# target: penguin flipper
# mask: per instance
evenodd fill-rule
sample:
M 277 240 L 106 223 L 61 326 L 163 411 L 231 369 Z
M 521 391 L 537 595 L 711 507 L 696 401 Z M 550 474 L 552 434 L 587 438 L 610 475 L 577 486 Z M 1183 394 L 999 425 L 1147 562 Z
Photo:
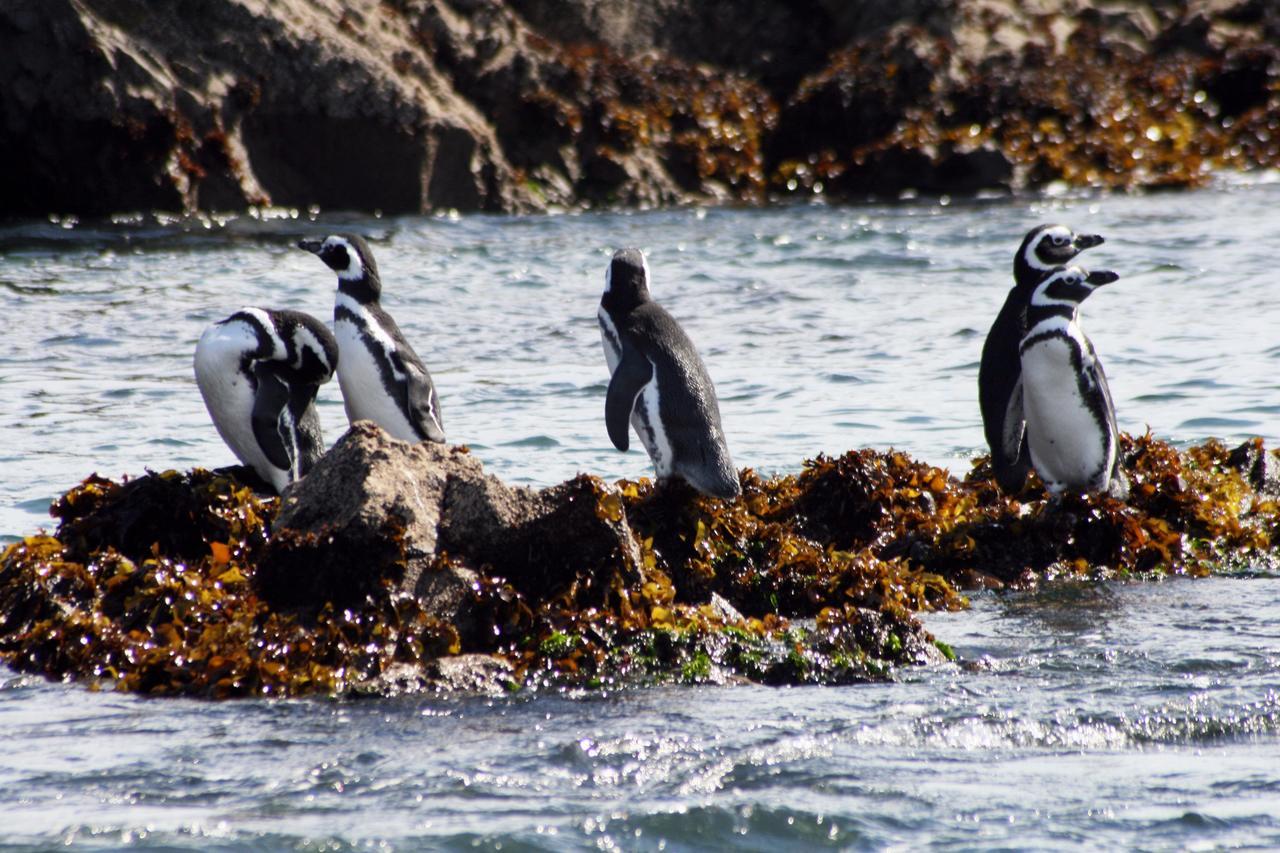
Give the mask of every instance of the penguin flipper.
M 629 448 L 630 419 L 638 396 L 644 387 L 652 378 L 654 368 L 649 359 L 633 348 L 624 347 L 622 358 L 614 371 L 608 387 L 606 399 L 606 426 L 611 441 L 618 450 L 625 451 Z
M 1104 402 L 1105 416 L 1108 420 L 1112 431 L 1117 432 L 1114 403 L 1106 376 L 1101 362 L 1097 357 L 1090 340 L 1088 341 L 1090 362 L 1089 366 L 1093 381 L 1098 387 Z
M 1010 445 L 1010 430 L 1014 427 L 1020 428 L 1022 420 L 1020 342 L 1024 332 L 1026 296 L 1015 287 L 1008 294 L 984 341 L 978 372 L 979 400 L 985 436 L 992 453 L 993 464 L 998 468 L 1012 464 L 1019 454 L 1016 444 Z
M 438 443 L 446 443 L 446 438 L 441 419 L 438 398 L 429 375 L 416 369 L 411 365 L 406 368 L 408 409 L 415 426 L 426 439 Z
M 1103 414 L 1106 419 L 1111 441 L 1115 444 L 1115 461 L 1109 474 L 1108 492 L 1111 496 L 1123 501 L 1128 499 L 1129 491 L 1128 480 L 1122 469 L 1119 448 L 1119 435 L 1113 400 L 1102 363 L 1097 357 L 1091 341 L 1086 338 L 1092 376 L 1099 389 L 1105 410 Z
M 1023 382 L 1019 375 L 1009 396 L 1004 416 L 1001 443 L 993 448 L 992 459 L 996 480 L 1003 492 L 1013 495 L 1021 491 L 1031 467 L 1023 408 Z
M 277 468 L 288 471 L 292 466 L 289 450 L 281 434 L 280 425 L 281 414 L 289 403 L 290 393 L 288 384 L 270 368 L 260 365 L 255 370 L 257 385 L 251 419 L 253 434 L 259 446 L 270 463 Z

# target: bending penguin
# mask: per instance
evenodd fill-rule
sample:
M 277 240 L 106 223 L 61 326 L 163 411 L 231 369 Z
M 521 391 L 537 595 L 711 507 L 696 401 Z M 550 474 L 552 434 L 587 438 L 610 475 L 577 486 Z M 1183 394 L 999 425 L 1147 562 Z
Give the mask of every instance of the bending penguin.
M 659 482 L 679 477 L 702 493 L 719 498 L 734 498 L 742 491 L 726 444 L 714 387 L 693 344 L 674 318 L 649 297 L 648 268 L 643 252 L 632 247 L 616 251 L 606 272 L 606 284 L 598 313 L 605 357 L 611 373 L 606 399 L 606 427 L 612 443 L 622 452 L 629 448 L 629 426 L 634 428 L 653 462 Z
M 1081 252 L 1105 242 L 1099 235 L 1077 235 L 1067 226 L 1042 224 L 1027 233 L 1014 258 L 1014 285 L 989 331 L 983 347 L 979 371 L 979 398 L 985 433 L 997 482 L 1005 492 L 1015 493 L 1021 490 L 1031 466 L 1024 437 L 1023 395 L 1019 345 L 1026 327 L 1027 304 L 1033 291 L 1047 276 Z
M 313 253 L 338 274 L 338 283 L 334 313 L 334 327 L 341 357 L 338 364 L 338 377 L 349 422 L 370 419 L 396 438 L 414 443 L 427 440 L 442 443 L 446 440 L 436 391 L 426 366 L 404 338 L 394 319 L 380 306 L 381 282 L 371 249 L 361 236 L 343 234 L 329 236 L 323 240 L 301 240 L 297 246 Z
M 1114 407 L 1104 370 L 1088 337 L 1077 323 L 1079 304 L 1098 288 L 1119 278 L 1111 271 L 1087 272 L 1076 266 L 1055 269 L 1032 292 L 1027 313 L 1027 329 L 1020 344 L 1020 355 L 1027 443 L 1032 464 L 1053 498 L 1067 491 L 1107 492 L 1122 501 L 1128 495 L 1128 484 L 1118 465 L 1118 435 Z
M 207 408 L 220 435 L 236 456 L 279 492 L 307 473 L 325 450 L 319 420 L 314 404 L 319 387 L 331 379 L 338 361 L 338 347 L 332 333 L 318 319 L 301 312 L 247 307 L 206 328 L 197 345 L 194 360 L 195 377 Z

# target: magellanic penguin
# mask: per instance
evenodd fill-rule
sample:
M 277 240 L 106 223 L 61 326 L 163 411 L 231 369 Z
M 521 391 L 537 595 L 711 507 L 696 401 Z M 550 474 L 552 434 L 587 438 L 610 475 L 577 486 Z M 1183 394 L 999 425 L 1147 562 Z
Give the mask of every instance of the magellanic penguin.
M 339 359 L 337 343 L 328 328 L 316 318 L 301 312 L 246 307 L 207 328 L 197 344 L 194 360 L 195 379 L 219 434 L 237 457 L 279 492 L 289 484 L 305 475 L 325 450 L 314 402 L 320 385 L 331 379 Z
M 1023 487 L 1030 465 L 1025 442 L 1019 345 L 1024 333 L 1027 304 L 1032 292 L 1052 271 L 1068 262 L 1082 251 L 1105 242 L 1101 236 L 1074 233 L 1067 226 L 1042 224 L 1029 231 L 1015 254 L 1014 265 L 1015 286 L 1011 289 L 985 340 L 979 370 L 979 396 L 986 440 L 990 448 L 993 467 L 998 484 L 1005 492 L 1016 493 Z
M 598 314 L 604 352 L 611 376 L 606 398 L 606 427 L 612 443 L 623 452 L 629 448 L 629 425 L 634 428 L 652 460 L 659 482 L 679 477 L 706 495 L 732 499 L 742 492 L 726 443 L 714 387 L 696 348 L 675 319 L 649 296 L 647 263 L 641 250 L 629 248 L 616 251 L 606 272 L 606 283 Z
M 1023 405 L 1030 460 L 1051 495 L 1056 497 L 1066 491 L 1107 492 L 1119 499 L 1127 498 L 1128 485 L 1118 466 L 1118 435 L 1114 408 L 1105 373 L 1092 344 L 1077 323 L 1079 304 L 1099 287 L 1119 278 L 1111 271 L 1087 272 L 1076 266 L 1055 269 L 1032 292 L 1027 313 L 1027 328 L 1020 345 Z
M 337 273 L 338 283 L 333 322 L 341 356 L 338 365 L 338 377 L 349 422 L 365 419 L 374 421 L 395 438 L 415 443 L 426 440 L 443 443 L 445 438 L 438 398 L 429 371 L 403 336 L 394 319 L 380 306 L 381 282 L 371 249 L 360 236 L 343 234 L 299 242 L 299 247 L 315 254 Z

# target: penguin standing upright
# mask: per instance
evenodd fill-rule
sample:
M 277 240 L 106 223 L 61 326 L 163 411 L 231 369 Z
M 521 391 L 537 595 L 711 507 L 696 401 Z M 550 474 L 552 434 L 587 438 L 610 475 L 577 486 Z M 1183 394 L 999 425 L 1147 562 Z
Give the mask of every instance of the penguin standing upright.
M 598 312 L 604 352 L 611 376 L 606 398 L 606 427 L 613 445 L 624 452 L 629 446 L 629 426 L 634 427 L 652 460 L 659 482 L 679 476 L 703 494 L 728 499 L 741 494 L 740 484 L 725 442 L 715 389 L 691 340 L 671 315 L 649 297 L 647 263 L 641 250 L 629 248 L 616 251 L 606 272 L 606 284 Z
M 289 484 L 305 475 L 325 450 L 314 402 L 320 385 L 330 380 L 338 362 L 338 346 L 331 331 L 315 317 L 299 312 L 248 307 L 205 329 L 195 349 L 194 368 L 197 384 L 218 432 L 236 456 L 279 492 Z
M 1024 332 L 1027 303 L 1036 286 L 1055 269 L 1069 261 L 1082 251 L 1105 242 L 1100 235 L 1074 234 L 1067 226 L 1043 224 L 1029 230 L 1015 255 L 1014 265 L 1015 286 L 1011 289 L 984 342 L 979 371 L 979 398 L 986 440 L 990 448 L 994 472 L 1000 486 L 1005 492 L 1016 493 L 1023 487 L 1030 465 L 1024 440 L 1023 400 L 1019 347 Z
M 394 319 L 380 305 L 381 283 L 373 253 L 362 237 L 346 234 L 329 236 L 323 240 L 301 240 L 298 246 L 317 255 L 339 276 L 334 313 L 334 328 L 341 356 L 338 366 L 338 376 L 349 421 L 372 420 L 396 438 L 414 443 L 426 440 L 443 443 L 445 437 L 437 394 L 427 368 L 404 338 Z
M 1104 371 L 1091 342 L 1076 322 L 1080 303 L 1099 287 L 1119 278 L 1110 270 L 1087 273 L 1078 266 L 1054 269 L 1032 292 L 1027 311 L 1027 328 L 1020 344 L 1024 412 L 1030 460 L 1052 496 L 1068 491 L 1108 492 L 1119 500 L 1127 497 L 1128 485 L 1118 465 L 1118 435 L 1114 407 Z

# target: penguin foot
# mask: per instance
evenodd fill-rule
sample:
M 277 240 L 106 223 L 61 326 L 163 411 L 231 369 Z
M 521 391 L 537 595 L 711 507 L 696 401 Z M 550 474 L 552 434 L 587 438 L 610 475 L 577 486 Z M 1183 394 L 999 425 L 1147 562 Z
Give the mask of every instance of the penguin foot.
M 1129 495 L 1130 487 L 1128 479 L 1124 472 L 1117 468 L 1109 482 L 1106 494 L 1111 497 L 1122 502 L 1127 501 Z
M 253 467 L 245 465 L 234 465 L 216 469 L 212 473 L 216 475 L 230 477 L 247 486 L 257 493 L 271 496 L 275 496 L 279 494 L 275 487 L 260 475 Z

